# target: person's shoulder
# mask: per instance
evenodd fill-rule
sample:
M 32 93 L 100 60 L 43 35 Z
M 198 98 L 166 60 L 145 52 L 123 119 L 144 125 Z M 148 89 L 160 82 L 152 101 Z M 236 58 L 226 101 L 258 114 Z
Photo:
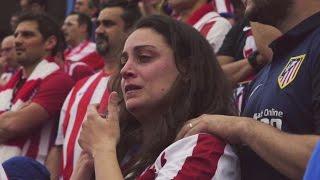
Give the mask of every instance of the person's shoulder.
M 231 26 L 230 22 L 225 18 L 221 16 L 221 15 L 216 12 L 213 11 L 208 13 L 202 18 L 208 18 L 208 21 L 215 21 L 217 23 L 226 24 L 224 25 L 229 25 Z
M 78 65 L 74 68 L 72 73 L 72 77 L 76 82 L 93 74 L 94 74 L 94 72 L 93 68 L 92 68 L 86 64 L 81 62 L 83 64 Z
M 206 148 L 210 149 L 214 148 L 218 148 L 221 150 L 223 150 L 225 148 L 226 144 L 225 142 L 217 137 L 210 134 L 202 133 L 198 134 L 197 134 L 187 137 L 186 137 L 175 142 L 166 148 L 166 150 L 175 149 L 178 147 L 182 147 L 180 148 L 182 149 L 190 147 L 193 148 L 201 146 L 202 148 Z
M 155 173 L 159 179 L 172 179 L 172 177 L 178 177 L 182 179 L 201 179 L 210 177 L 214 179 L 239 179 L 239 162 L 238 158 L 231 147 L 222 140 L 213 135 L 200 133 L 200 134 L 193 135 L 179 140 L 175 142 L 169 146 L 163 151 L 160 154 L 152 167 Z
M 64 79 L 68 81 L 70 80 L 72 81 L 71 77 L 66 73 L 62 70 L 60 69 L 56 71 L 46 77 L 45 80 L 58 79 Z
M 70 76 L 61 70 L 59 69 L 46 77 L 43 81 L 44 83 L 49 84 L 68 87 L 70 86 L 73 86 L 75 82 L 73 80 Z
M 103 72 L 99 71 L 95 73 L 93 73 L 93 74 L 81 79 L 82 80 L 77 81 L 76 84 L 77 85 L 78 84 L 82 84 L 92 79 L 95 79 Z

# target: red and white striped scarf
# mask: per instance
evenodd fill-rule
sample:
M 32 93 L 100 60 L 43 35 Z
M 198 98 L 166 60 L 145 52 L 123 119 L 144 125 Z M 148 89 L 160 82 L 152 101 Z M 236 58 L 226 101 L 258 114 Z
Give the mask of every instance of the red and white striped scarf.
M 59 69 L 59 67 L 56 63 L 48 61 L 44 59 L 38 64 L 31 74 L 25 81 L 21 88 L 17 89 L 18 83 L 23 83 L 24 79 L 23 74 L 23 68 L 19 69 L 4 87 L 0 91 L 0 114 L 7 111 L 16 111 L 20 109 L 28 103 L 34 95 L 37 90 L 39 85 L 40 85 L 42 80 L 51 74 Z

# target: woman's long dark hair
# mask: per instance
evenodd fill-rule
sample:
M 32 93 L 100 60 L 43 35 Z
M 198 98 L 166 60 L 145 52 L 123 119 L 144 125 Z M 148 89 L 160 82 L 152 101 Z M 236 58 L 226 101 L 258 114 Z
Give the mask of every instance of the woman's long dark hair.
M 193 28 L 183 23 L 164 16 L 154 15 L 142 19 L 137 23 L 134 29 L 149 28 L 163 36 L 166 42 L 173 50 L 175 61 L 179 74 L 170 91 L 163 100 L 163 105 L 167 108 L 160 121 L 154 122 L 156 128 L 152 132 L 149 136 L 152 141 L 148 142 L 142 142 L 141 128 L 137 120 L 126 110 L 124 101 L 120 104 L 121 110 L 120 114 L 121 134 L 121 138 L 118 147 L 120 156 L 124 152 L 134 143 L 143 143 L 138 159 L 124 174 L 132 173 L 137 176 L 155 161 L 158 155 L 168 146 L 173 143 L 178 132 L 186 121 L 204 114 L 217 114 L 230 115 L 235 113 L 232 98 L 231 89 L 227 80 L 214 55 L 212 48 L 205 38 L 197 31 Z M 122 96 L 120 88 L 120 75 L 117 76 L 113 84 L 113 90 L 115 90 Z

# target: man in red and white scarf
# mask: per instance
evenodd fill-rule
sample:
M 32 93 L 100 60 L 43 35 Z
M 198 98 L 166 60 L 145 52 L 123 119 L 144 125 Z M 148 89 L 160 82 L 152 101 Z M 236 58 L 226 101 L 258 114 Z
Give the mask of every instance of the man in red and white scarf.
M 89 39 L 91 35 L 92 27 L 92 23 L 90 17 L 82 13 L 73 13 L 68 15 L 65 20 L 62 29 L 63 33 L 68 46 L 64 53 L 65 59 L 67 63 L 67 66 L 72 64 L 76 62 L 82 62 L 82 64 L 76 63 L 80 66 L 86 65 L 96 71 L 102 69 L 104 65 L 104 61 L 102 57 L 96 52 L 96 44 L 90 41 Z M 74 71 L 72 71 L 71 73 L 72 76 Z
M 60 118 L 58 133 L 55 144 L 56 145 L 51 151 L 46 164 L 47 168 L 50 170 L 52 179 L 56 179 L 60 175 L 62 175 L 63 179 L 69 179 L 78 160 L 82 151 L 78 143 L 78 139 L 82 123 L 86 117 L 86 113 L 88 105 L 93 104 L 100 104 L 99 109 L 104 110 L 107 106 L 109 92 L 107 86 L 110 74 L 113 74 L 118 68 L 118 56 L 122 49 L 123 41 L 132 26 L 141 16 L 138 6 L 128 6 L 128 0 L 116 0 L 105 4 L 105 8 L 100 13 L 97 20 L 98 25 L 95 34 L 97 45 L 97 52 L 104 57 L 105 65 L 103 70 L 87 78 L 78 81 L 64 102 L 61 113 Z M 63 162 L 59 162 L 62 156 Z M 58 173 L 61 168 L 62 172 Z
M 66 74 L 60 71 L 59 67 L 56 63 L 48 61 L 44 57 L 55 55 L 61 46 L 61 36 L 58 25 L 45 14 L 39 14 L 27 13 L 20 16 L 18 20 L 18 25 L 14 33 L 17 62 L 21 65 L 21 69 L 18 70 L 4 87 L 0 91 L 0 159 L 3 161 L 10 157 L 19 155 L 28 156 L 37 160 L 42 163 L 45 161 L 47 154 L 52 143 L 52 139 L 55 133 L 56 120 L 59 114 L 63 101 L 67 95 L 73 84 L 72 79 Z
M 173 11 L 173 16 L 180 20 L 185 22 L 189 24 L 199 31 L 209 42 L 213 48 L 214 52 L 217 52 L 221 46 L 226 35 L 232 26 L 228 20 L 222 17 L 216 12 L 212 2 L 205 0 L 187 0 L 183 1 L 179 0 L 169 0 L 168 3 L 172 7 Z

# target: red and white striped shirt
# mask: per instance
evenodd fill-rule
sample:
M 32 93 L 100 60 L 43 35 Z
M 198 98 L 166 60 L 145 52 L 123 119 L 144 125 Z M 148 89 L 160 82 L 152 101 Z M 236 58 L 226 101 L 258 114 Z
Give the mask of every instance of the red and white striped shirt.
M 44 59 L 39 62 L 28 78 L 23 78 L 23 69 L 18 70 L 4 88 L 0 90 L 0 114 L 4 113 L 19 111 L 24 107 L 29 105 L 31 103 L 35 103 L 41 106 L 49 115 L 48 119 L 42 119 L 44 125 L 33 127 L 33 131 L 23 136 L 18 136 L 9 140 L 1 145 L 1 159 L 2 161 L 13 156 L 21 155 L 30 157 L 42 163 L 44 163 L 50 148 L 53 144 L 53 137 L 56 131 L 56 122 L 64 100 L 74 83 L 68 75 L 59 70 L 59 66 L 53 62 Z M 61 86 L 61 82 L 64 82 L 63 86 Z M 20 87 L 16 86 L 20 82 Z
M 247 58 L 254 52 L 257 51 L 257 48 L 253 34 L 252 29 L 250 26 L 245 26 L 243 29 L 244 34 L 245 32 L 246 37 L 245 46 L 244 44 L 243 51 L 243 55 L 246 59 Z
M 65 72 L 70 76 L 71 76 L 74 81 L 76 82 L 84 78 L 94 74 L 94 70 L 89 66 L 85 63 L 80 61 L 81 62 L 77 62 L 65 61 L 63 67 L 62 67 L 64 71 Z
M 234 8 L 231 2 L 231 0 L 214 0 L 212 1 L 214 8 L 215 6 L 216 12 L 218 12 L 220 14 L 233 14 L 234 12 Z
M 240 167 L 239 160 L 232 147 L 221 140 L 209 134 L 197 134 L 192 136 L 182 139 L 172 144 L 168 147 L 159 155 L 154 164 L 141 174 L 137 179 L 142 180 L 151 180 L 158 179 L 156 180 L 173 179 L 180 180 L 199 179 L 204 180 L 208 179 L 217 180 L 236 180 L 240 179 Z
M 84 41 L 77 46 L 73 48 L 68 48 L 64 53 L 64 54 L 66 61 L 77 62 L 81 61 L 87 64 L 92 68 L 95 70 L 99 70 L 103 68 L 104 66 L 104 61 L 102 57 L 96 52 L 96 44 L 87 40 L 88 41 Z
M 213 11 L 214 9 L 212 3 L 208 3 L 206 4 L 205 4 L 197 10 L 188 18 L 187 23 L 191 25 L 196 29 L 204 36 L 205 36 L 213 48 L 215 53 L 219 50 L 227 33 L 228 33 L 232 26 L 228 20 L 222 17 L 217 13 Z
M 55 144 L 63 146 L 63 169 L 62 173 L 63 179 L 69 179 L 76 164 L 80 156 L 82 150 L 78 143 L 78 140 L 82 123 L 86 117 L 86 113 L 88 105 L 93 104 L 99 104 L 102 99 L 108 98 L 109 94 L 107 90 L 107 86 L 109 78 L 107 74 L 101 71 L 87 78 L 83 79 L 76 83 L 76 84 L 69 94 L 63 105 L 60 116 L 59 127 L 57 136 Z

